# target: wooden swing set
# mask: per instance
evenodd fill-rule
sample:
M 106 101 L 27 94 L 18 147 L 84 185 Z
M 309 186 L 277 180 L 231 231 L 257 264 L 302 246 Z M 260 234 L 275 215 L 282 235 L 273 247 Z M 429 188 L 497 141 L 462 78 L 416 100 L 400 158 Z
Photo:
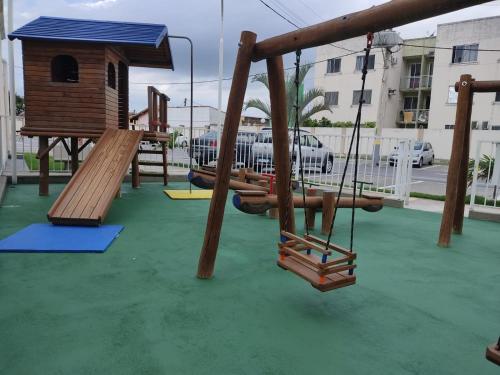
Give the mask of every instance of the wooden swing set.
M 280 236 L 278 265 L 299 275 L 317 289 L 327 291 L 354 284 L 356 279 L 354 273 L 356 254 L 352 251 L 354 210 L 351 219 L 351 245 L 349 249 L 331 243 L 331 229 L 327 241 L 312 236 L 307 233 L 303 237 L 296 235 L 295 225 L 293 192 L 290 188 L 291 174 L 291 163 L 288 138 L 288 125 L 283 54 L 297 52 L 296 69 L 300 61 L 300 50 L 377 32 L 487 2 L 487 0 L 394 0 L 384 4 L 271 38 L 256 43 L 256 34 L 249 31 L 242 31 L 230 92 L 222 135 L 212 198 L 206 228 L 204 241 L 200 256 L 197 275 L 200 279 L 210 278 L 213 274 L 231 174 L 233 155 L 248 79 L 251 63 L 266 59 L 270 94 L 273 149 L 276 177 L 276 193 L 279 211 Z M 357 118 L 360 118 L 363 101 L 361 97 Z M 369 54 L 371 43 L 370 38 L 365 52 Z M 340 256 L 327 260 L 334 253 Z M 353 127 L 353 135 L 356 135 L 357 126 Z M 364 68 L 363 85 L 366 73 Z M 299 142 L 299 161 L 301 159 Z M 295 133 L 299 124 L 297 120 Z

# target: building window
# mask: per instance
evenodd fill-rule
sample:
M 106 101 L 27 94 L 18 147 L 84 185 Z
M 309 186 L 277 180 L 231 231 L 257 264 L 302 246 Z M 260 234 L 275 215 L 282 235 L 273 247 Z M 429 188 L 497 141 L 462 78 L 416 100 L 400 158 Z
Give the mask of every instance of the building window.
M 456 125 L 445 125 L 445 129 L 451 130 L 455 128 L 453 127 Z
M 360 90 L 354 90 L 353 93 L 353 98 L 352 105 L 358 105 L 360 100 L 361 92 Z M 372 92 L 372 90 L 365 90 L 364 95 L 364 104 L 371 104 Z
M 500 126 L 498 125 L 492 125 L 491 128 L 491 130 L 498 130 L 496 131 L 500 130 Z
M 495 102 L 500 102 L 500 92 L 496 92 L 495 95 Z
M 341 70 L 341 58 L 334 58 L 332 59 L 328 59 L 327 62 L 327 73 L 339 73 Z
M 455 90 L 455 86 L 453 85 L 454 86 L 449 86 L 448 94 L 448 98 L 447 103 L 450 104 L 457 104 L 458 94 Z
M 110 62 L 109 64 L 108 62 L 107 76 L 108 82 L 108 86 L 113 89 L 116 89 L 116 73 L 114 64 Z
M 414 96 L 409 96 L 411 97 L 404 97 L 403 109 L 406 111 L 416 110 L 417 109 L 418 101 L 418 97 Z
M 356 59 L 356 66 L 355 70 L 358 71 L 362 71 L 364 63 L 364 60 L 365 56 L 357 56 Z M 368 60 L 367 67 L 369 70 L 373 70 L 375 65 L 375 55 L 369 55 Z
M 482 130 L 488 130 L 488 128 L 489 122 L 487 121 L 483 121 L 482 124 Z
M 326 105 L 331 106 L 338 106 L 338 102 L 339 92 L 337 91 L 333 92 L 325 92 L 325 97 L 324 101 Z
M 52 81 L 54 82 L 77 83 L 79 80 L 78 63 L 75 58 L 69 55 L 58 55 L 53 58 L 51 62 L 51 73 Z
M 469 44 L 465 45 L 461 45 L 453 46 L 452 59 L 452 63 L 458 63 L 477 62 L 478 56 L 478 52 L 479 44 Z

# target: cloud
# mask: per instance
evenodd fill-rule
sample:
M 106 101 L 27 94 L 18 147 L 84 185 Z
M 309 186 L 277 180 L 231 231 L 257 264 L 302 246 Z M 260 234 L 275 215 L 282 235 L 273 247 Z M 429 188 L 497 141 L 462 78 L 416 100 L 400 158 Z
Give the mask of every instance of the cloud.
M 79 8 L 90 9 L 103 9 L 111 7 L 118 3 L 118 0 L 98 0 L 94 1 L 82 2 L 70 4 L 70 6 Z

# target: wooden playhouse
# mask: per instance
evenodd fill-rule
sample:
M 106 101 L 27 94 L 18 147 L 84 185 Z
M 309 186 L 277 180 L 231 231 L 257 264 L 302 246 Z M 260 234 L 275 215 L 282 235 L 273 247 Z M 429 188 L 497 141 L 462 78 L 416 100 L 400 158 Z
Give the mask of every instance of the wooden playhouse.
M 9 38 L 22 40 L 24 77 L 25 113 L 25 125 L 21 130 L 21 135 L 39 138 L 40 179 L 39 186 L 40 195 L 48 195 L 49 173 L 49 151 L 61 142 L 71 158 L 73 177 L 48 213 L 49 221 L 60 224 L 72 224 L 95 225 L 101 223 L 120 187 L 122 181 L 132 162 L 133 187 L 139 186 L 139 166 L 138 156 L 140 141 L 148 141 L 161 144 L 161 151 L 147 150 L 163 154 L 161 163 L 163 180 L 167 183 L 167 105 L 168 97 L 152 87 L 148 87 L 149 127 L 142 131 L 129 130 L 129 67 L 142 67 L 174 69 L 166 25 L 155 24 L 83 20 L 49 17 L 40 17 L 10 34 Z M 92 142 L 96 143 L 82 165 L 78 166 L 78 154 Z

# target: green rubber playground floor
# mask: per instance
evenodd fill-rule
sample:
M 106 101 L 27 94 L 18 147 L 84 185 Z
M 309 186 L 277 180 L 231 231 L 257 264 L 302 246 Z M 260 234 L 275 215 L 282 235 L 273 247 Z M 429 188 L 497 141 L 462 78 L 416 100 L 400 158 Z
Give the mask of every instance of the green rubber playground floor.
M 385 208 L 379 213 L 357 211 L 356 244 L 358 255 L 358 284 L 328 293 L 318 292 L 296 276 L 275 266 L 278 231 L 277 221 L 237 212 L 228 201 L 214 279 L 198 280 L 195 275 L 209 205 L 209 201 L 172 201 L 165 196 L 160 184 L 144 184 L 138 191 L 124 185 L 122 198 L 114 202 L 106 223 L 126 225 L 124 230 L 105 254 L 0 254 L 0 374 L 120 374 L 398 374 L 498 374 L 498 368 L 484 359 L 485 347 L 500 336 L 500 224 L 466 219 L 463 236 L 454 237 L 451 249 L 440 249 L 435 246 L 440 220 L 440 215 L 412 210 Z M 32 223 L 46 222 L 46 213 L 63 185 L 52 185 L 50 198 L 38 197 L 36 185 L 22 185 L 9 189 L 0 211 L 0 239 Z M 348 236 L 349 210 L 343 210 L 338 218 L 336 241 L 345 244 Z M 297 222 L 302 223 L 302 211 L 297 210 Z M 183 188 L 185 184 L 172 184 L 172 188 Z

